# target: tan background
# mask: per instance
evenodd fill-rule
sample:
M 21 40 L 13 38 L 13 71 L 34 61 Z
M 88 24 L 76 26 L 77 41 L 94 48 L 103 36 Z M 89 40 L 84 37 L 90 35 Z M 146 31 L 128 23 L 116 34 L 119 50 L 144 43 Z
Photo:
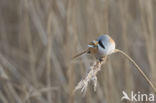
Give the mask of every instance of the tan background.
M 89 66 L 92 61 L 91 57 L 87 55 L 81 57 L 72 62 L 70 60 L 74 55 L 86 49 L 89 42 L 95 39 L 101 34 L 106 33 L 110 35 L 116 42 L 117 48 L 121 49 L 131 56 L 153 82 L 156 83 L 156 37 L 156 33 L 155 29 L 156 25 L 156 0 L 1 0 L 0 3 L 0 102 L 3 103 L 78 103 L 121 103 L 120 97 L 121 98 L 123 90 L 130 94 L 130 91 L 145 93 L 152 93 L 152 90 L 145 80 L 131 63 L 123 56 L 119 54 L 114 54 L 110 56 L 106 64 L 101 68 L 103 68 L 98 74 L 98 85 L 96 93 L 93 90 L 93 86 L 89 85 L 86 96 L 83 97 L 79 90 L 75 95 L 71 95 L 75 86 L 85 75 Z

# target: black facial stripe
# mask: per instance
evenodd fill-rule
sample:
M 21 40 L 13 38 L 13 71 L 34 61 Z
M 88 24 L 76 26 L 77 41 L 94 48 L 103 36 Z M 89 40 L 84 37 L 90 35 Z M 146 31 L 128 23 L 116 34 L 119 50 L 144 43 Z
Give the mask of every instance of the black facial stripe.
M 98 42 L 101 47 L 105 49 L 105 47 L 100 39 L 99 42 Z

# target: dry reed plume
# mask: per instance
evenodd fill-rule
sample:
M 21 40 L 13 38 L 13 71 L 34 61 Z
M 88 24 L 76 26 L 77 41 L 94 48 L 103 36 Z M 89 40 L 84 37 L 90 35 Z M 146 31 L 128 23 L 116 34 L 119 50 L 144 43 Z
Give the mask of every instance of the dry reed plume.
M 85 72 L 91 66 L 86 56 L 83 56 L 78 63 L 70 64 L 70 59 L 74 53 L 82 50 L 88 42 L 103 33 L 110 34 L 116 41 L 118 48 L 120 48 L 136 61 L 145 73 L 155 85 L 156 81 L 156 52 L 156 32 L 155 28 L 156 22 L 156 0 L 0 0 L 0 103 L 76 103 L 120 103 L 121 94 L 125 87 L 128 93 L 132 90 L 148 94 L 152 92 L 152 90 L 148 84 L 140 74 L 140 72 L 129 69 L 130 68 L 135 68 L 129 63 L 127 59 L 122 59 L 122 55 L 117 55 L 115 54 L 109 57 L 104 65 L 104 70 L 97 69 L 97 73 L 93 76 L 98 78 L 96 93 L 89 89 L 87 90 L 87 94 L 84 99 L 80 96 L 73 96 L 72 94 L 76 83 L 84 76 L 88 77 Z M 93 75 L 95 71 L 90 69 L 91 74 Z M 93 81 L 93 85 L 97 83 Z
M 87 86 L 88 88 L 88 83 L 91 81 L 93 81 L 94 87 L 94 91 L 96 91 L 97 81 L 97 76 L 96 76 L 99 70 L 100 72 L 102 64 L 104 64 L 106 62 L 107 56 L 105 56 L 102 61 L 98 60 L 94 62 L 94 64 L 90 66 L 90 71 L 88 72 L 86 77 L 79 82 L 75 88 L 74 92 L 80 89 L 82 90 L 80 91 L 84 94 L 86 94 Z M 118 52 L 122 54 L 129 60 L 134 64 L 137 69 L 142 75 L 148 83 L 152 88 L 155 94 L 156 94 L 156 88 L 155 86 L 151 81 L 142 70 L 136 63 L 133 59 L 121 50 L 117 49 L 116 50 L 115 48 L 114 53 L 117 53 Z M 80 56 L 81 55 L 77 55 L 73 58 Z M 81 53 L 82 54 L 85 52 Z
M 89 82 L 92 81 L 94 86 L 94 91 L 96 91 L 97 81 L 97 76 L 96 76 L 99 70 L 100 72 L 102 64 L 104 64 L 106 61 L 107 57 L 108 56 L 104 57 L 102 61 L 100 61 L 98 60 L 93 63 L 94 64 L 90 66 L 90 69 L 86 77 L 78 83 L 78 84 L 75 88 L 74 92 L 80 89 L 81 89 L 81 91 L 85 96 L 86 92 L 88 85 Z

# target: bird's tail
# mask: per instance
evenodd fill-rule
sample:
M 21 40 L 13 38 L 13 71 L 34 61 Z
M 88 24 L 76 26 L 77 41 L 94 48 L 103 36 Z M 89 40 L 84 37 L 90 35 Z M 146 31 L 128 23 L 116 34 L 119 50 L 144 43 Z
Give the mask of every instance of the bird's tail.
M 74 56 L 72 59 L 74 59 L 88 52 L 88 49 Z

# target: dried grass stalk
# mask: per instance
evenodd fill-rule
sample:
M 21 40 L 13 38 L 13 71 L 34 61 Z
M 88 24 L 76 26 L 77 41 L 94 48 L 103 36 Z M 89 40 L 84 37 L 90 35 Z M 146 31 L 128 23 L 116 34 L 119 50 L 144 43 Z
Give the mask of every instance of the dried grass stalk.
M 99 70 L 100 72 L 102 64 L 104 64 L 107 58 L 107 56 L 105 56 L 101 61 L 99 60 L 95 61 L 93 65 L 90 66 L 90 70 L 85 78 L 79 82 L 77 86 L 75 87 L 74 92 L 80 89 L 81 89 L 81 91 L 83 94 L 84 96 L 86 93 L 86 92 L 88 85 L 89 82 L 92 81 L 94 85 L 94 91 L 96 91 L 97 83 L 97 76 L 96 76 Z M 143 76 L 148 83 L 152 88 L 155 94 L 156 94 L 156 88 L 154 84 L 152 82 L 146 75 L 142 70 L 136 63 L 132 58 L 122 51 L 118 49 L 116 49 L 115 48 L 114 53 L 117 53 L 118 52 L 122 54 L 134 64 L 137 69 Z
M 97 83 L 97 74 L 99 70 L 100 72 L 102 64 L 104 64 L 107 58 L 107 56 L 106 56 L 100 61 L 101 60 L 97 60 L 93 63 L 94 64 L 90 66 L 90 70 L 85 78 L 80 81 L 77 85 L 74 90 L 74 92 L 80 89 L 81 89 L 81 91 L 83 94 L 84 96 L 86 93 L 86 92 L 89 82 L 92 81 L 94 86 L 94 91 L 96 91 Z
M 118 52 L 122 54 L 135 65 L 136 69 L 140 72 L 147 82 L 152 88 L 155 94 L 156 94 L 156 88 L 154 84 L 146 75 L 142 70 L 136 63 L 133 59 L 124 52 L 122 50 L 116 49 L 115 48 L 115 52 Z

